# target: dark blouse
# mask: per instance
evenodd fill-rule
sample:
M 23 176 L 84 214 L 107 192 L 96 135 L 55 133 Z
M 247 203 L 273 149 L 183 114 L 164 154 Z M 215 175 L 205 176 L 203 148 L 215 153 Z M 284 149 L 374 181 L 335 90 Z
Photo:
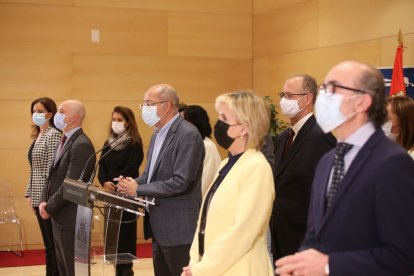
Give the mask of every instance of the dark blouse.
M 144 157 L 142 144 L 130 142 L 127 142 L 126 146 L 121 149 L 116 148 L 109 153 L 100 160 L 99 163 L 98 179 L 101 185 L 106 181 L 110 181 L 116 184 L 118 183 L 112 179 L 122 175 L 126 177 L 137 178 L 139 174 L 139 168 L 142 162 Z M 101 157 L 112 148 L 107 146 L 102 152 Z M 104 147 L 109 143 L 105 142 Z

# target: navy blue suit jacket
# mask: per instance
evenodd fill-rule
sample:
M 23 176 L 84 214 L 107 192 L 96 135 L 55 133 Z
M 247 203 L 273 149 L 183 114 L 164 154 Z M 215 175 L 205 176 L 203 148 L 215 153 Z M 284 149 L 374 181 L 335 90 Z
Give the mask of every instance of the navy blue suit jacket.
M 307 232 L 301 250 L 313 248 L 329 255 L 330 275 L 407 275 L 414 272 L 414 162 L 404 149 L 386 137 L 381 130 L 376 130 L 354 159 L 344 177 L 330 208 L 324 212 L 326 190 L 334 156 L 334 150 L 327 153 L 321 160 L 318 165 L 313 184 Z

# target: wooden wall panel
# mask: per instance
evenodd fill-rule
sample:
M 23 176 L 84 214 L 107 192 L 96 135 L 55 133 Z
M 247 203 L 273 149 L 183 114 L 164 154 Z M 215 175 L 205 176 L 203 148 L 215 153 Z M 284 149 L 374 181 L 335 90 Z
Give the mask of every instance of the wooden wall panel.
M 147 1 L 125 0 L 43 0 L 0 0 L 0 3 L 9 3 L 14 4 L 18 3 L 22 4 L 43 5 L 49 5 L 62 6 L 60 5 L 79 7 L 103 7 L 113 9 L 121 8 L 126 9 L 156 10 L 160 11 L 191 12 L 211 13 L 232 14 L 251 15 L 252 12 L 253 0 L 213 0 L 205 1 L 183 0 L 167 0 Z
M 403 31 L 407 33 L 414 32 L 414 21 L 408 19 L 411 18 L 414 10 L 414 2 L 410 0 L 398 0 L 394 1 L 382 0 L 352 1 L 332 0 L 319 0 L 319 34 L 318 38 L 320 47 L 349 43 L 385 37 L 394 36 L 398 33 L 398 29 L 401 27 Z
M 73 71 L 71 55 L 67 54 L 43 53 L 28 53 L 0 52 L 0 100 L 22 100 L 31 101 L 36 98 L 49 95 L 53 95 L 55 99 L 61 99 L 68 98 L 73 88 L 72 81 L 73 75 Z M 25 111 L 30 109 L 29 105 Z
M 252 88 L 251 59 L 215 59 L 170 57 L 170 58 L 118 56 L 109 56 L 75 55 L 74 60 L 75 71 L 79 73 L 74 76 L 74 97 L 83 100 L 142 100 L 145 92 L 152 85 L 160 83 L 169 83 L 177 89 L 183 101 L 210 101 L 220 93 L 241 88 Z
M 318 47 L 318 1 L 309 1 L 284 8 L 272 10 L 268 12 L 255 15 L 253 20 L 254 24 L 253 31 L 254 57 L 256 58 L 300 51 Z
M 253 3 L 253 14 L 256 14 L 266 12 L 272 10 L 281 8 L 294 5 L 298 3 L 302 3 L 310 0 L 254 0 Z
M 169 27 L 168 31 L 169 35 L 169 44 L 168 51 L 169 55 L 186 56 L 222 57 L 229 58 L 252 58 L 252 19 L 250 15 L 242 16 L 215 15 L 197 14 L 169 13 Z
M 0 51 L 27 52 L 37 52 L 96 53 L 138 54 L 153 55 L 167 54 L 167 12 L 131 10 L 117 10 L 85 8 L 77 8 L 62 6 L 36 6 L 2 5 L 0 11 L 0 35 L 2 39 L 0 46 Z M 101 37 L 101 43 L 91 43 L 91 32 L 93 28 L 100 29 Z
M 65 5 L 67 6 L 72 5 L 73 1 L 74 0 L 0 0 L 0 3 L 16 4 L 20 4 L 39 5 Z
M 138 9 L 153 10 L 183 12 L 197 13 L 198 12 L 205 13 L 234 14 L 251 15 L 252 11 L 252 0 L 213 0 L 205 1 L 183 0 L 167 0 L 147 1 L 125 0 L 115 0 L 117 1 L 109 0 L 73 0 L 73 4 L 76 6 L 87 6 L 104 7 L 115 8 Z

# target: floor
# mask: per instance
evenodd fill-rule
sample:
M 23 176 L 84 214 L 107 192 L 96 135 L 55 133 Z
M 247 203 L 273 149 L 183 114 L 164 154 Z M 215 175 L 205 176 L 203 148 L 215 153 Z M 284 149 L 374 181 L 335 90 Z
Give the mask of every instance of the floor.
M 0 268 L 0 275 L 4 276 L 8 275 L 19 276 L 45 276 L 45 265 L 40 265 L 38 266 L 26 266 L 14 267 Z M 138 260 L 134 262 L 134 271 L 136 276 L 152 276 L 154 275 L 152 262 L 152 258 L 144 258 Z M 94 265 L 91 266 L 91 276 L 98 275 L 114 275 L 114 270 L 112 265 L 105 265 L 101 262 L 97 261 Z

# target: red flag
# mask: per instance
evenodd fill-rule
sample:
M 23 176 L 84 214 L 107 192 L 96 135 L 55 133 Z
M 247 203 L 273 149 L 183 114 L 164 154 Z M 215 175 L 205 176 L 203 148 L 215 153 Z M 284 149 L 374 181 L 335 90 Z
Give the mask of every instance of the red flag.
M 401 94 L 406 95 L 406 91 L 404 82 L 403 67 L 403 43 L 401 29 L 400 29 L 398 38 L 399 44 L 397 48 L 394 64 L 392 75 L 392 78 L 390 90 L 390 95 Z

